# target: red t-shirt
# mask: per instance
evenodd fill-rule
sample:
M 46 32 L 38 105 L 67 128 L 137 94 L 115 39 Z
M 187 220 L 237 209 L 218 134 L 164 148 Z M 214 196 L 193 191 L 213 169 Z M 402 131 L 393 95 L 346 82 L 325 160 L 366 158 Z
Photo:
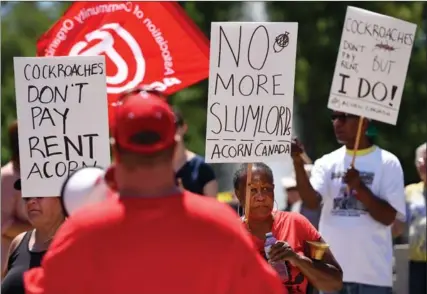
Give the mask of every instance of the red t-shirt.
M 276 211 L 274 214 L 274 220 L 272 228 L 272 233 L 277 240 L 286 241 L 293 249 L 298 254 L 304 255 L 304 241 L 318 241 L 321 239 L 321 235 L 305 217 L 298 213 L 290 212 Z M 308 281 L 307 279 L 297 267 L 295 267 L 288 263 L 288 267 L 290 270 L 289 279 L 283 282 L 283 286 L 287 289 L 289 294 L 305 294 L 307 289 Z M 264 247 L 265 240 L 261 240 L 252 235 L 253 240 L 261 254 L 265 254 Z
M 283 294 L 283 288 L 277 274 L 259 255 L 249 235 L 234 212 L 226 205 L 209 198 L 196 195 L 188 192 L 166 198 L 148 199 L 136 198 L 110 199 L 96 206 L 87 207 L 80 210 L 67 220 L 59 230 L 40 267 L 29 271 L 24 276 L 27 294 L 138 294 L 261 294 Z

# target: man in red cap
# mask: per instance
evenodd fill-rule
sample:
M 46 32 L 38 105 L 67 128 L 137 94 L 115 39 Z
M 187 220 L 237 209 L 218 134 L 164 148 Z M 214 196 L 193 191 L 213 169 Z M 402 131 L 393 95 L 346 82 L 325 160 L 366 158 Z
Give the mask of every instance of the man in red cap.
M 116 123 L 113 129 L 115 161 L 115 184 L 120 197 L 94 206 L 83 208 L 67 220 L 58 232 L 40 267 L 26 273 L 24 278 L 27 294 L 137 294 L 238 294 L 283 293 L 281 282 L 271 266 L 266 263 L 257 252 L 234 212 L 225 205 L 213 199 L 202 197 L 180 189 L 176 185 L 173 166 L 173 159 L 175 144 L 175 127 L 174 114 L 166 102 L 157 93 L 141 90 L 135 90 L 122 96 L 121 102 L 116 110 Z

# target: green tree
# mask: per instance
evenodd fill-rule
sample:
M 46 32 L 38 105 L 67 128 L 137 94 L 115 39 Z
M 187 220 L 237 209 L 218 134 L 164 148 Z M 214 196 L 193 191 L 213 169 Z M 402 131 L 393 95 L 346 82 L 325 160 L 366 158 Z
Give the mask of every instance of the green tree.
M 52 23 L 58 16 L 50 14 L 40 8 L 37 2 L 7 2 L 1 4 L 2 14 L 1 37 L 1 85 L 2 89 L 1 94 L 1 111 L 2 137 L 1 161 L 3 165 L 9 159 L 10 155 L 8 147 L 7 125 L 16 118 L 15 92 L 13 62 L 13 57 L 26 56 L 35 56 L 36 48 L 36 41 L 40 35 L 50 27 Z M 7 10 L 7 13 L 2 12 Z

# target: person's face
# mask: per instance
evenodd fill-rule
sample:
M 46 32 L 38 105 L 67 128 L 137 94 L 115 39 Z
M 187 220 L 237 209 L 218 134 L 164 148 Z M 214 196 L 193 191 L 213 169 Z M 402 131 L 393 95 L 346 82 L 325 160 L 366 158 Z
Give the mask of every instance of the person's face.
M 346 144 L 354 142 L 356 138 L 357 134 L 358 125 L 359 117 L 349 114 L 334 111 L 331 115 L 331 118 L 335 135 L 337 140 L 341 144 Z
M 424 151 L 419 158 L 416 159 L 416 166 L 420 177 L 422 181 L 427 182 L 426 171 L 426 150 L 424 150 Z
M 62 209 L 59 197 L 36 197 L 32 198 L 24 198 L 26 211 L 28 215 L 29 221 L 35 228 L 40 227 L 48 225 L 56 222 L 63 217 Z
M 260 219 L 264 219 L 270 217 L 272 211 L 274 206 L 274 185 L 272 180 L 266 173 L 259 169 L 253 169 L 252 174 L 252 178 L 250 184 L 250 218 Z M 245 206 L 246 194 L 247 178 L 245 173 L 241 178 L 239 183 L 239 187 L 237 191 L 235 191 L 237 197 L 241 205 Z

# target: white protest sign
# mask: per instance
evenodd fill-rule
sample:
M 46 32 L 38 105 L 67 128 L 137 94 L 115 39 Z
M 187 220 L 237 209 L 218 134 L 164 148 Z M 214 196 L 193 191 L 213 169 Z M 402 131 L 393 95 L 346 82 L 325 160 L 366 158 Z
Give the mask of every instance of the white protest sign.
M 21 184 L 23 197 L 52 197 L 59 196 L 63 181 L 75 170 L 84 166 L 94 166 L 107 167 L 110 163 L 110 152 L 106 85 L 105 64 L 105 56 L 80 57 L 14 57 L 15 82 L 19 140 Z
M 348 7 L 345 19 L 337 61 L 328 104 L 328 108 L 333 110 L 352 114 L 395 125 L 397 121 L 408 66 L 415 35 L 416 25 L 405 21 L 353 7 Z
M 211 25 L 211 33 L 209 90 L 207 114 L 206 149 L 205 158 L 207 162 L 216 163 L 232 163 L 283 160 L 289 156 L 292 127 L 292 116 L 298 23 L 262 22 L 218 22 Z

